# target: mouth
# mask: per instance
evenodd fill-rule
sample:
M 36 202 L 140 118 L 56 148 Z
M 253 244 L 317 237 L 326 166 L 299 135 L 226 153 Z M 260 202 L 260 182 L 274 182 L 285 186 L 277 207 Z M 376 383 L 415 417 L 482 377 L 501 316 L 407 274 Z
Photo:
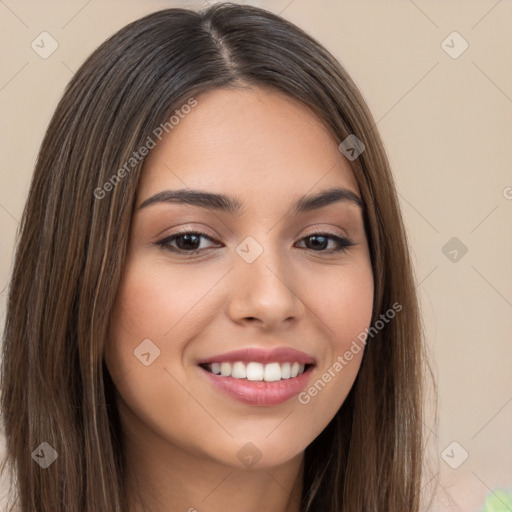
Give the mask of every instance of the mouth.
M 316 365 L 314 358 L 302 352 L 287 348 L 281 348 L 268 351 L 257 349 L 247 349 L 216 356 L 198 363 L 202 373 L 214 387 L 238 401 L 246 404 L 262 406 L 269 406 L 282 404 L 300 393 L 306 385 Z

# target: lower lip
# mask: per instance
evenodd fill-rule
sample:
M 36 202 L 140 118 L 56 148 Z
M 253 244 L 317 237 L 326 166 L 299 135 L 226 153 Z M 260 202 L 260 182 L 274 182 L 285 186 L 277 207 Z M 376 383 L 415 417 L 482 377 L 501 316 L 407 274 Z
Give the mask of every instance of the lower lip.
M 273 382 L 259 381 L 250 381 L 246 379 L 237 379 L 214 374 L 200 367 L 200 369 L 210 381 L 213 385 L 231 397 L 243 403 L 252 405 L 265 406 L 279 405 L 298 395 L 305 388 L 314 367 L 309 367 L 305 372 L 296 377 Z

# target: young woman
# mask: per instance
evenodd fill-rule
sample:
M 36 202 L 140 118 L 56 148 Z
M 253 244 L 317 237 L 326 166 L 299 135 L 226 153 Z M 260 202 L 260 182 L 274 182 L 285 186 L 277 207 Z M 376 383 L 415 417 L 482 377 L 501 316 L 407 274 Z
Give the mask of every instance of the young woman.
M 2 364 L 2 413 L 7 452 L 4 464 L 13 474 L 13 503 L 23 512 L 201 511 L 278 512 L 419 512 L 422 459 L 422 336 L 408 247 L 389 165 L 371 114 L 352 80 L 331 54 L 308 35 L 278 16 L 254 7 L 220 4 L 200 12 L 170 8 L 142 18 L 119 31 L 96 50 L 74 76 L 56 110 L 42 144 L 22 223 L 9 295 Z

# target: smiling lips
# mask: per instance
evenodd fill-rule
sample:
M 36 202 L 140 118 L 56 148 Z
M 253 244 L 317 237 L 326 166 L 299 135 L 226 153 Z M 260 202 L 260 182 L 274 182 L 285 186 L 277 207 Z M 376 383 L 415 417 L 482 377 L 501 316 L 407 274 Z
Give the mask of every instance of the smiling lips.
M 206 376 L 213 385 L 239 401 L 254 405 L 277 405 L 286 401 L 299 393 L 305 386 L 315 362 L 314 358 L 302 352 L 285 347 L 281 347 L 273 350 L 247 349 L 222 354 L 199 362 L 199 366 L 204 370 Z

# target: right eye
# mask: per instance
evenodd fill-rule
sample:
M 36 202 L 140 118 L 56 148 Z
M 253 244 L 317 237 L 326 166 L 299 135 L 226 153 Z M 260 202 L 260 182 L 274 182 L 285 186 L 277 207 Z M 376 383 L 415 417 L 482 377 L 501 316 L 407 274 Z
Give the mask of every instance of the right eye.
M 204 233 L 190 230 L 184 230 L 164 238 L 155 244 L 158 245 L 169 251 L 182 254 L 185 256 L 197 254 L 208 248 L 201 247 L 201 237 L 212 242 L 218 242 Z

